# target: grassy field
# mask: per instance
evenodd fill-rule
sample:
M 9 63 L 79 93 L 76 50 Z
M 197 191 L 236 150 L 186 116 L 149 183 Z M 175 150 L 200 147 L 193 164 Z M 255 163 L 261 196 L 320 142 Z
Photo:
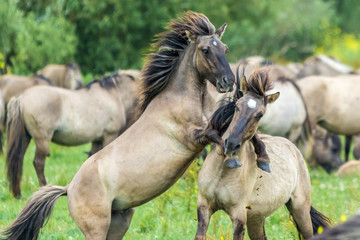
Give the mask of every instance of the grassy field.
M 167 192 L 154 200 L 136 209 L 130 228 L 124 239 L 141 239 L 145 240 L 162 239 L 191 239 L 195 236 L 197 225 L 196 215 L 197 185 L 197 173 L 200 168 L 195 161 L 183 177 Z M 313 206 L 317 209 L 333 219 L 335 223 L 339 223 L 345 218 L 349 218 L 360 209 L 360 181 L 359 177 L 338 178 L 333 175 L 329 175 L 321 169 L 312 169 L 311 174 Z M 0 231 L 10 224 L 21 210 L 32 193 L 38 189 L 38 182 L 32 163 L 35 148 L 32 142 L 25 156 L 22 184 L 22 199 L 16 200 L 10 195 L 4 168 L 5 162 L 4 156 L 0 157 L 0 170 L 2 174 L 0 180 Z M 84 152 L 90 149 L 90 144 L 77 147 L 64 147 L 52 144 L 50 149 L 51 155 L 47 160 L 45 173 L 48 183 L 59 185 L 65 185 L 70 182 L 77 170 L 87 158 Z M 66 196 L 58 200 L 49 223 L 42 229 L 39 239 L 45 240 L 54 239 L 85 239 L 69 215 Z M 295 228 L 289 219 L 289 214 L 283 206 L 266 220 L 266 231 L 269 239 L 297 239 L 297 234 Z M 231 235 L 232 229 L 229 218 L 222 212 L 217 212 L 211 219 L 208 234 L 208 239 L 232 239 Z

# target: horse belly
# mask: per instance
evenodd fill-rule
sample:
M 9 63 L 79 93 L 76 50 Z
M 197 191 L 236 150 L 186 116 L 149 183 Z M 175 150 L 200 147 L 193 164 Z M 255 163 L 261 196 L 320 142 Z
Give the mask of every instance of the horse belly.
M 94 141 L 98 139 L 100 140 L 102 135 L 102 132 L 96 133 L 98 132 L 84 130 L 84 131 L 75 130 L 71 131 L 62 131 L 56 130 L 53 135 L 52 140 L 54 142 L 61 145 L 70 146 L 75 146 L 83 144 Z
M 157 128 L 147 128 L 146 133 L 136 122 L 133 126 L 95 155 L 102 155 L 99 164 L 99 171 L 105 185 L 114 196 L 114 208 L 119 209 L 125 209 L 138 206 L 151 200 L 164 192 L 168 189 L 180 178 L 196 156 L 197 152 L 190 151 L 174 139 L 169 139 L 169 136 L 160 134 Z

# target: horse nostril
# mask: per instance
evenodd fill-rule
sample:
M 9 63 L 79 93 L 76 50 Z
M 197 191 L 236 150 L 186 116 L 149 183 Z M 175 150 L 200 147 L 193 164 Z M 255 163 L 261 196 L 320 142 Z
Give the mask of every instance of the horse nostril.
M 228 141 L 229 140 L 225 139 L 224 144 L 224 149 L 227 149 L 228 145 Z
M 229 82 L 228 78 L 226 77 L 227 76 L 223 77 L 223 83 L 227 85 Z
M 240 149 L 240 144 L 236 144 L 238 145 L 235 145 L 233 150 L 236 152 L 236 151 Z

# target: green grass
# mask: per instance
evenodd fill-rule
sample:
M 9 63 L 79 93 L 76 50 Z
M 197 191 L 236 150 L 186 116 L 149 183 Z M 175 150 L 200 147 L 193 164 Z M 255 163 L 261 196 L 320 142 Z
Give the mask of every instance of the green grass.
M 199 168 L 195 161 L 187 173 L 169 190 L 164 194 L 150 202 L 136 209 L 130 228 L 124 239 L 141 239 L 145 240 L 162 239 L 193 239 L 197 228 L 196 214 L 197 186 L 197 174 Z M 349 218 L 360 209 L 360 177 L 350 177 L 340 178 L 330 175 L 320 169 L 311 169 L 313 207 L 317 209 L 333 219 L 338 224 L 342 215 Z M 0 179 L 0 230 L 4 229 L 14 220 L 25 204 L 27 199 L 38 189 L 38 182 L 32 163 L 35 148 L 32 142 L 25 156 L 22 186 L 22 200 L 16 200 L 10 195 L 4 168 L 5 162 L 4 156 L 0 157 L 0 167 L 2 175 Z M 77 147 L 64 147 L 51 144 L 51 157 L 47 159 L 45 173 L 48 183 L 59 185 L 65 185 L 70 182 L 77 170 L 87 158 L 84 152 L 90 149 L 90 144 Z M 83 235 L 76 226 L 68 211 L 66 197 L 62 197 L 58 201 L 48 224 L 42 229 L 39 239 L 45 240 L 52 239 L 84 239 Z M 289 218 L 288 212 L 282 207 L 266 220 L 266 231 L 269 239 L 297 239 L 297 233 Z M 227 215 L 222 212 L 218 212 L 212 216 L 209 228 L 209 239 L 232 239 L 231 234 L 232 228 L 230 220 Z

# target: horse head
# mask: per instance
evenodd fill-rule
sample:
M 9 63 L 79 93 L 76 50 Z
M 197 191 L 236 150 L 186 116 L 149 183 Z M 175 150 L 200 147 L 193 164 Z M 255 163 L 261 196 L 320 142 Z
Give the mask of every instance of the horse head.
M 337 170 L 344 163 L 341 159 L 341 153 L 342 145 L 339 136 L 328 132 L 324 129 L 317 127 L 315 133 L 314 139 L 314 143 L 312 151 L 313 156 L 318 164 L 326 170 L 329 174 L 333 171 Z
M 228 48 L 225 44 L 221 42 L 221 38 L 225 30 L 227 25 L 225 24 L 222 26 L 211 35 L 198 36 L 190 33 L 189 31 L 185 31 L 187 37 L 190 42 L 196 45 L 195 49 L 194 60 L 195 65 L 200 77 L 200 78 L 209 80 L 216 88 L 218 92 L 222 93 L 232 91 L 235 79 L 235 77 L 226 58 L 226 53 L 228 52 Z
M 244 142 L 250 139 L 254 136 L 259 124 L 260 120 L 264 114 L 268 103 L 272 103 L 279 97 L 280 93 L 278 92 L 271 94 L 266 94 L 267 91 L 272 89 L 272 83 L 269 78 L 268 69 L 256 70 L 250 77 L 249 81 L 247 81 L 245 76 L 242 77 L 241 82 L 241 91 L 243 96 L 237 100 L 234 115 L 229 127 L 230 133 L 229 137 L 225 140 L 224 145 L 225 154 L 230 156 L 236 154 Z

